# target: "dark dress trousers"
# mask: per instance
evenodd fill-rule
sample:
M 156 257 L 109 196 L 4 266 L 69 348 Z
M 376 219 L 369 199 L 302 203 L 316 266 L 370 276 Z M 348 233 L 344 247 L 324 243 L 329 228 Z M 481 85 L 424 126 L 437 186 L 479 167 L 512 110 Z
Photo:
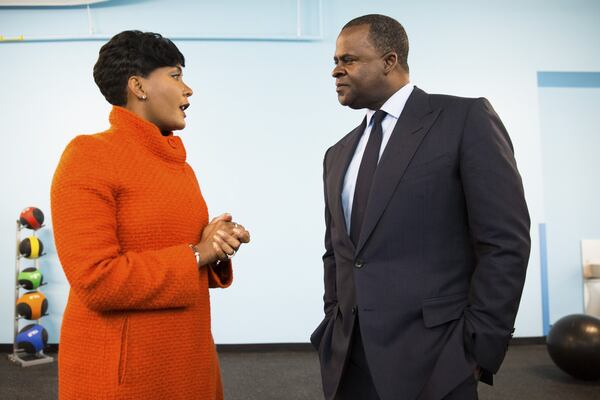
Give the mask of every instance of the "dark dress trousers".
M 381 400 L 440 400 L 464 383 L 478 366 L 483 370 L 482 381 L 489 383 L 502 362 L 510 339 L 524 283 L 530 248 L 529 217 L 510 139 L 501 121 L 487 100 L 428 94 L 415 87 L 408 100 L 377 166 L 359 239 L 356 246 L 348 236 L 341 201 L 342 184 L 357 143 L 365 128 L 364 122 L 328 150 L 324 162 L 325 215 L 326 226 L 324 264 L 324 319 L 310 337 L 319 354 L 325 399 L 334 399 L 346 363 L 356 316 L 360 315 L 360 334 L 370 373 Z

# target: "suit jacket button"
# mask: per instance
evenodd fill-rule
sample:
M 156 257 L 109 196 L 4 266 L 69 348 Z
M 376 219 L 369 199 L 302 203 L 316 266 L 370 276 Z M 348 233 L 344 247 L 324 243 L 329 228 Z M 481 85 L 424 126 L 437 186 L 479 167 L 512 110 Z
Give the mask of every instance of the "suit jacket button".
M 365 265 L 364 261 L 360 260 L 358 260 L 356 261 L 354 266 L 357 268 L 361 268 Z
M 357 307 L 356 305 L 352 307 L 352 314 L 356 314 L 357 312 Z

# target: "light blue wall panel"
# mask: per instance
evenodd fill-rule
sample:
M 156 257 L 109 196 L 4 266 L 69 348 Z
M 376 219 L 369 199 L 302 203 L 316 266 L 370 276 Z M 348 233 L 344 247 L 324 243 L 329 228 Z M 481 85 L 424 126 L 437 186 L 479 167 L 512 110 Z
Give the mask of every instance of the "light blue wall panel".
M 570 72 L 566 71 L 562 72 L 548 71 L 538 72 L 538 86 L 546 88 L 600 88 L 600 72 Z

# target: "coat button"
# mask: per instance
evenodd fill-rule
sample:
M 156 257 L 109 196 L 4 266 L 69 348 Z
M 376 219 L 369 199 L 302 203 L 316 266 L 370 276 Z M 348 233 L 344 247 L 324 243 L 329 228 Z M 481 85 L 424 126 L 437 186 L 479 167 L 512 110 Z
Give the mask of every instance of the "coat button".
M 358 309 L 356 305 L 352 307 L 352 314 L 356 314 Z
M 357 268 L 362 268 L 365 264 L 365 262 L 361 260 L 358 260 L 356 261 L 354 266 Z

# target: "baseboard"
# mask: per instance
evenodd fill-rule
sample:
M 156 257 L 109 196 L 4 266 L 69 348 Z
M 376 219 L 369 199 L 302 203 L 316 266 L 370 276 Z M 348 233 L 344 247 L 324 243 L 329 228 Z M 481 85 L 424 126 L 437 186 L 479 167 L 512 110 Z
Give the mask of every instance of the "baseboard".
M 13 344 L 9 343 L 0 343 L 0 353 L 12 353 L 13 351 Z M 56 353 L 58 350 L 58 344 L 49 344 L 44 350 L 45 352 L 52 353 Z
M 310 351 L 314 351 L 313 346 L 309 343 L 258 343 L 254 344 L 219 344 L 216 346 L 218 352 L 235 352 L 239 353 L 248 352 L 267 352 Z M 546 343 L 546 337 L 516 337 L 511 340 L 510 345 L 514 346 L 525 345 L 542 345 Z M 3 343 L 0 346 L 0 353 L 10 353 L 13 349 L 13 344 Z M 45 352 L 57 352 L 59 345 L 57 344 L 49 344 Z
M 217 352 L 269 352 L 292 351 L 314 351 L 314 348 L 311 343 L 260 343 L 256 344 L 217 344 Z
M 546 343 L 546 337 L 544 336 L 541 336 L 537 337 L 513 337 L 510 342 L 510 345 L 545 345 Z
M 313 351 L 314 349 L 310 343 L 260 343 L 256 344 L 217 344 L 217 352 L 272 352 L 295 351 Z M 13 345 L 9 343 L 0 343 L 0 353 L 11 353 L 13 350 Z M 49 344 L 44 351 L 50 353 L 58 351 L 59 345 L 57 344 Z

